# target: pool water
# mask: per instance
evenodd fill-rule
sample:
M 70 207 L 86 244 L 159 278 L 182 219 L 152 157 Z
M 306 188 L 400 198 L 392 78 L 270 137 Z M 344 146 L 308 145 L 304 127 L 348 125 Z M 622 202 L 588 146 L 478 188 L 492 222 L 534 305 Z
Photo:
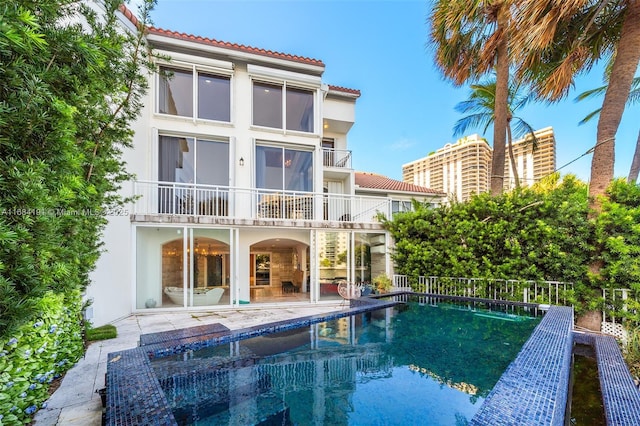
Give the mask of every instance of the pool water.
M 541 318 L 525 313 L 504 312 L 495 306 L 489 308 L 478 305 L 427 304 L 409 303 L 395 307 L 363 313 L 274 334 L 270 334 L 154 360 L 152 365 L 179 424 L 192 425 L 410 425 L 414 424 L 463 425 L 469 422 L 508 365 L 512 361 Z

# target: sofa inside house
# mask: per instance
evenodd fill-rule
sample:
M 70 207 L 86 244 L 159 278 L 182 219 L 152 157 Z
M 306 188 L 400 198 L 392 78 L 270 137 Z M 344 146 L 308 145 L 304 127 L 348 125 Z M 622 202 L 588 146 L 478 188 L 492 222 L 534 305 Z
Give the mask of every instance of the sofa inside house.
M 214 305 L 219 303 L 224 293 L 224 288 L 214 288 L 210 289 L 202 288 L 195 288 L 193 291 L 193 306 L 203 306 Z M 184 297 L 183 288 L 169 286 L 164 288 L 164 293 L 169 297 L 172 303 L 183 306 L 183 295 Z

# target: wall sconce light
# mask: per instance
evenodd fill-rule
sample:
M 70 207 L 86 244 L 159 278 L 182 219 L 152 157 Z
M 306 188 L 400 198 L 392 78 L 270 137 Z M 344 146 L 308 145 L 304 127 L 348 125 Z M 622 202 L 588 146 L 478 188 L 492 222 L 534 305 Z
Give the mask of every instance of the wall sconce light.
M 239 164 L 241 167 L 244 166 L 244 159 L 242 156 L 239 161 Z

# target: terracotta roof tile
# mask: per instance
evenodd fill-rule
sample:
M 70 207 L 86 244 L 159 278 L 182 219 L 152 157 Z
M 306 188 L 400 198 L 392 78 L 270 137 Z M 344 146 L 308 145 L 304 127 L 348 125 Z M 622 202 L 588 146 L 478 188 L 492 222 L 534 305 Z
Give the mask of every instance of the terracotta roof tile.
M 230 49 L 275 58 L 303 63 L 316 66 L 324 67 L 325 65 L 321 60 L 278 52 L 239 44 L 226 42 L 204 37 L 153 27 L 149 27 L 147 33 L 165 36 L 177 39 L 196 42 L 206 44 L 212 46 Z
M 445 195 L 444 193 L 429 188 L 407 183 L 389 178 L 381 175 L 367 172 L 355 172 L 355 183 L 361 188 L 375 189 L 392 191 L 409 192 L 422 193 L 436 195 Z
M 338 91 L 346 93 L 355 95 L 359 97 L 361 94 L 360 90 L 347 88 L 339 86 L 332 85 L 328 85 L 330 90 Z
M 129 8 L 127 8 L 125 4 L 120 4 L 119 7 L 120 12 L 135 26 L 138 27 L 139 23 L 139 21 L 137 18 Z
M 150 33 L 174 38 L 187 41 L 191 41 L 234 50 L 297 62 L 316 66 L 325 67 L 324 63 L 321 60 L 278 52 L 234 43 L 227 42 L 195 35 L 153 27 L 150 27 L 146 30 Z M 119 9 L 124 15 L 133 25 L 138 26 L 140 23 L 132 11 L 123 4 L 120 4 Z M 330 90 L 341 92 L 359 97 L 362 96 L 360 90 L 352 89 L 333 85 L 329 85 Z

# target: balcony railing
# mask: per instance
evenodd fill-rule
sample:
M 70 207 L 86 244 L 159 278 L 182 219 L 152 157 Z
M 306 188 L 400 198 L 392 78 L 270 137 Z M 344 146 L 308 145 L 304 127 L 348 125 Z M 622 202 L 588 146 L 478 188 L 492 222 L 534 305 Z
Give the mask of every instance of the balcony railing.
M 392 202 L 390 198 L 342 195 L 338 194 L 321 194 L 309 192 L 285 191 L 240 188 L 171 182 L 135 181 L 134 186 L 135 201 L 133 210 L 135 214 L 221 217 L 241 219 L 306 220 L 340 222 L 377 223 L 379 212 L 390 218 Z
M 350 169 L 352 168 L 352 159 L 351 161 L 352 154 L 350 150 L 340 150 L 329 148 L 323 148 L 323 165 L 326 167 L 330 167 Z

